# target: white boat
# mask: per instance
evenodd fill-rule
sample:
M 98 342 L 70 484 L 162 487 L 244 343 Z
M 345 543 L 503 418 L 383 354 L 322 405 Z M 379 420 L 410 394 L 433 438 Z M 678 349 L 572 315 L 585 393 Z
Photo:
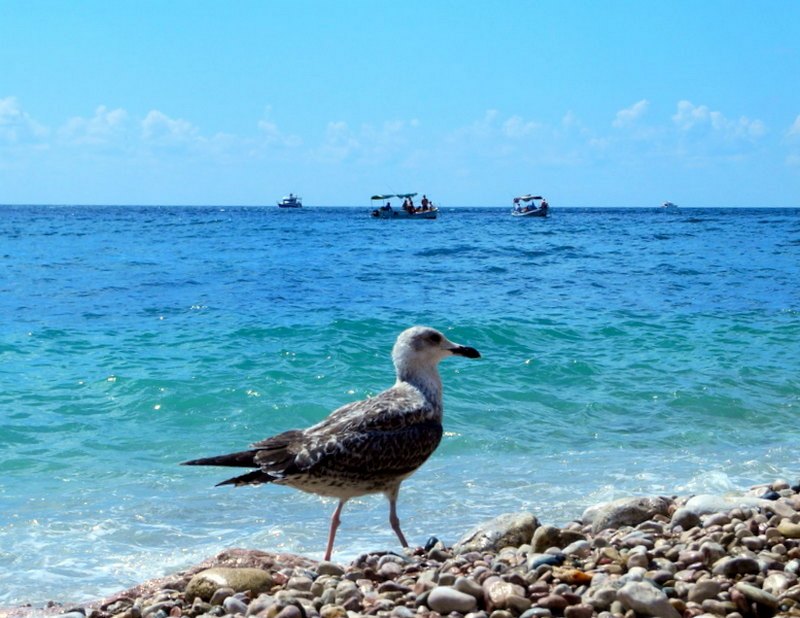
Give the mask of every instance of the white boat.
M 278 207 L 283 208 L 298 208 L 302 207 L 302 198 L 291 193 L 285 197 L 281 200 L 277 202 Z
M 374 218 L 387 219 L 436 219 L 438 214 L 438 208 L 423 195 L 419 208 L 414 206 L 413 199 L 418 193 L 407 193 L 405 194 L 386 194 L 374 195 L 370 198 L 373 203 L 373 209 L 370 215 Z M 402 206 L 397 207 L 393 207 L 390 200 L 393 198 L 399 198 L 402 202 Z M 374 202 L 380 202 L 383 204 L 375 208 Z
M 678 209 L 678 205 L 669 201 L 667 201 L 662 204 L 661 208 L 669 210 L 676 210 Z
M 547 217 L 549 212 L 549 205 L 546 200 L 541 196 L 536 196 L 528 194 L 514 198 L 513 203 L 514 205 L 511 212 L 512 216 L 519 217 Z

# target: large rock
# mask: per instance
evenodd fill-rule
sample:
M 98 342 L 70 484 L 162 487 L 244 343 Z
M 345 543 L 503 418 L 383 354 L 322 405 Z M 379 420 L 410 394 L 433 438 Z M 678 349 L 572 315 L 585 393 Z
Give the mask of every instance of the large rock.
M 707 515 L 715 513 L 726 513 L 736 508 L 757 508 L 786 517 L 794 516 L 794 510 L 788 505 L 780 501 L 772 501 L 750 496 L 726 496 L 706 494 L 691 497 L 684 506 L 684 509 L 699 516 Z
M 593 534 L 605 529 L 617 529 L 624 526 L 635 526 L 645 521 L 652 519 L 657 515 L 668 515 L 672 501 L 664 497 L 642 497 L 638 498 L 625 498 L 590 507 L 584 511 L 582 518 L 584 525 L 591 525 Z
M 632 610 L 642 616 L 650 616 L 660 618 L 681 618 L 680 614 L 670 603 L 665 593 L 647 582 L 629 582 L 618 591 L 617 598 L 626 610 Z
M 198 597 L 205 601 L 209 601 L 217 589 L 224 588 L 230 588 L 237 592 L 251 591 L 255 595 L 269 591 L 273 585 L 273 578 L 269 572 L 255 568 L 237 568 L 217 567 L 202 571 L 193 576 L 186 588 L 185 594 L 187 601 L 191 602 Z
M 461 538 L 453 548 L 456 553 L 464 553 L 472 551 L 496 551 L 505 547 L 517 547 L 531 542 L 533 535 L 539 524 L 537 518 L 530 512 L 504 514 L 477 526 Z

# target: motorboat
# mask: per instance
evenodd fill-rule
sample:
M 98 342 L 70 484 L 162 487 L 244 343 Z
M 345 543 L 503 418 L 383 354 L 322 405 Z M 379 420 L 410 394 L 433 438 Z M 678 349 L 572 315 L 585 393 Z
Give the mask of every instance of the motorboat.
M 678 209 L 678 205 L 669 201 L 667 201 L 662 204 L 661 208 L 668 210 L 676 210 Z
M 277 203 L 278 207 L 283 208 L 298 208 L 302 207 L 302 198 L 291 193 L 289 195 L 284 197 L 279 201 Z
M 438 214 L 438 209 L 424 194 L 419 207 L 414 206 L 413 199 L 418 193 L 406 193 L 404 194 L 381 194 L 372 196 L 373 208 L 370 215 L 374 218 L 387 219 L 436 219 Z M 391 198 L 397 198 L 401 200 L 402 205 L 394 208 L 391 204 Z M 376 207 L 376 202 L 382 204 Z
M 544 197 L 527 194 L 522 196 L 516 197 L 512 200 L 514 205 L 511 212 L 512 216 L 519 217 L 547 217 L 549 212 L 549 205 Z

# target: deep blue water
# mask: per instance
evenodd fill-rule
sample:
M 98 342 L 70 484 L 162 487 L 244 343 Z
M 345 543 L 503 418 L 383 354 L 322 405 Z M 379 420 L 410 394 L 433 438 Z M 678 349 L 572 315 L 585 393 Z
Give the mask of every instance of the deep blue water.
M 270 434 L 316 422 L 341 404 L 379 392 L 394 382 L 389 352 L 397 334 L 411 324 L 428 324 L 483 352 L 482 360 L 448 359 L 441 366 L 445 390 L 445 437 L 437 453 L 402 487 L 399 510 L 408 541 L 421 545 L 432 534 L 451 544 L 470 526 L 500 513 L 528 508 L 548 523 L 565 523 L 596 502 L 633 494 L 723 492 L 778 478 L 800 478 L 800 209 L 682 209 L 675 214 L 653 209 L 553 209 L 549 220 L 512 219 L 507 209 L 449 209 L 435 221 L 370 220 L 367 208 L 311 208 L 287 212 L 276 208 L 0 206 L 0 604 L 91 599 L 193 563 L 226 547 L 240 546 L 321 556 L 334 503 L 281 487 L 214 488 L 226 470 L 179 467 L 182 460 L 236 450 Z M 365 550 L 397 549 L 381 496 L 348 502 L 337 540 L 337 559 L 346 560 Z

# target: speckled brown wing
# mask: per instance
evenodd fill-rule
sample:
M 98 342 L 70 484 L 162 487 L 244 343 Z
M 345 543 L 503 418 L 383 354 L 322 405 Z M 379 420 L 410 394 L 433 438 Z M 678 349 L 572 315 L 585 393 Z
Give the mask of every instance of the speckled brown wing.
M 443 436 L 439 416 L 416 389 L 403 387 L 386 391 L 375 397 L 343 406 L 320 423 L 304 431 L 287 432 L 253 445 L 260 449 L 255 458 L 256 463 L 267 473 L 288 481 L 294 476 L 311 476 L 318 479 L 329 477 L 333 482 L 375 479 L 382 482 L 408 475 L 421 465 L 435 450 Z

